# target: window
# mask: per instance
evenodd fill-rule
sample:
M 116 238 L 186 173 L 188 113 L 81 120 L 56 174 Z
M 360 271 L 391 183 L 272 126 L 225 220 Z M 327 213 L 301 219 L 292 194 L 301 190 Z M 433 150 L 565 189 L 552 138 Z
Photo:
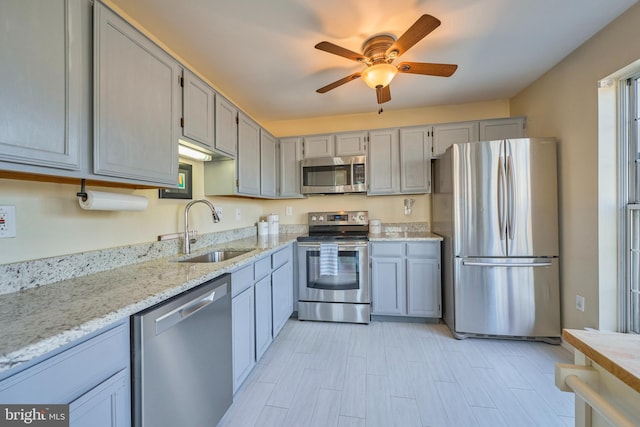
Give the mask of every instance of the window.
M 625 262 L 626 278 L 621 300 L 621 307 L 624 314 L 624 321 L 628 332 L 640 333 L 640 73 L 626 79 L 626 84 L 622 85 L 621 102 L 622 121 L 621 126 L 622 143 L 622 161 L 627 164 L 623 171 L 621 182 L 622 196 L 626 203 L 626 213 L 623 225 L 626 238 L 626 257 Z

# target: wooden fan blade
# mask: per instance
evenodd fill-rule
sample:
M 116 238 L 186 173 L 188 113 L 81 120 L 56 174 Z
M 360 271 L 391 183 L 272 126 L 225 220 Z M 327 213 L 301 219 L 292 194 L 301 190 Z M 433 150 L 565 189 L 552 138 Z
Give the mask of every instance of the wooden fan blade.
M 394 56 L 399 57 L 410 48 L 422 39 L 440 25 L 441 21 L 431 15 L 425 14 L 420 17 L 392 46 L 387 49 L 386 54 L 388 58 L 395 51 L 398 53 Z
M 391 100 L 391 96 L 390 89 L 389 85 L 388 85 L 384 87 L 380 87 L 376 88 L 377 101 L 379 105 L 380 104 L 387 102 Z
M 333 89 L 342 85 L 358 78 L 362 75 L 358 72 L 336 81 L 328 85 L 316 90 L 316 92 L 321 93 L 325 93 Z
M 454 64 L 423 63 L 413 62 L 402 62 L 397 67 L 399 72 L 404 73 L 419 74 L 446 77 L 451 76 L 456 71 L 458 66 Z
M 362 62 L 366 60 L 366 59 L 363 55 L 334 44 L 326 41 L 323 41 L 314 46 L 315 48 L 320 50 L 350 59 L 357 62 Z

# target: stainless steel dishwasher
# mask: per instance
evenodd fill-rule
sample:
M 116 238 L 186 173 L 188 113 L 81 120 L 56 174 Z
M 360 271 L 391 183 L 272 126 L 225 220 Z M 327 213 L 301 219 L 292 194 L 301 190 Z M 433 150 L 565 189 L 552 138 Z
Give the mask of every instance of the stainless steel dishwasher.
M 226 274 L 132 316 L 133 340 L 132 368 L 133 372 L 133 420 L 136 427 L 215 427 L 232 402 L 232 334 L 230 274 Z

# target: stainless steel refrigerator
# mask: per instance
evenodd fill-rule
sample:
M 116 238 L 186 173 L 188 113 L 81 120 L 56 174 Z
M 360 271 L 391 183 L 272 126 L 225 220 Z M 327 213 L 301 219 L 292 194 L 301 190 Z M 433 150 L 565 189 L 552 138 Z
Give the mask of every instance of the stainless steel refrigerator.
M 557 176 L 556 140 L 549 138 L 533 138 L 457 144 L 450 147 L 442 157 L 434 161 L 433 172 L 432 218 L 434 231 L 444 237 L 443 250 L 443 315 L 445 322 L 458 339 L 473 336 L 540 340 L 559 344 L 561 334 L 560 319 Z

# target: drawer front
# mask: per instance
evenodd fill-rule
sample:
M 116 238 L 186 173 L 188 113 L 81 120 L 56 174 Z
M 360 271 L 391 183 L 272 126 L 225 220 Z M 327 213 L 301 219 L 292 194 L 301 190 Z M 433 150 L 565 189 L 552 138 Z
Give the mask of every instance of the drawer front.
M 383 257 L 387 256 L 392 257 L 404 256 L 404 248 L 405 244 L 402 242 L 376 242 L 371 244 L 371 256 L 376 257 Z
M 232 273 L 231 276 L 232 298 L 241 293 L 248 288 L 253 285 L 254 281 L 254 265 L 250 264 Z
M 440 259 L 440 242 L 415 242 L 413 243 L 407 243 L 407 257 L 415 257 L 435 259 Z
M 0 402 L 7 404 L 23 404 L 27 402 L 31 404 L 68 404 L 116 373 L 129 367 L 130 353 L 129 330 L 129 322 L 119 323 L 119 325 L 62 352 L 0 382 Z
M 254 279 L 256 281 L 261 279 L 267 275 L 271 273 L 271 260 L 268 256 L 255 262 Z
M 272 269 L 274 270 L 288 262 L 290 262 L 292 257 L 292 253 L 291 246 L 289 246 L 272 254 L 271 258 L 272 260 Z

